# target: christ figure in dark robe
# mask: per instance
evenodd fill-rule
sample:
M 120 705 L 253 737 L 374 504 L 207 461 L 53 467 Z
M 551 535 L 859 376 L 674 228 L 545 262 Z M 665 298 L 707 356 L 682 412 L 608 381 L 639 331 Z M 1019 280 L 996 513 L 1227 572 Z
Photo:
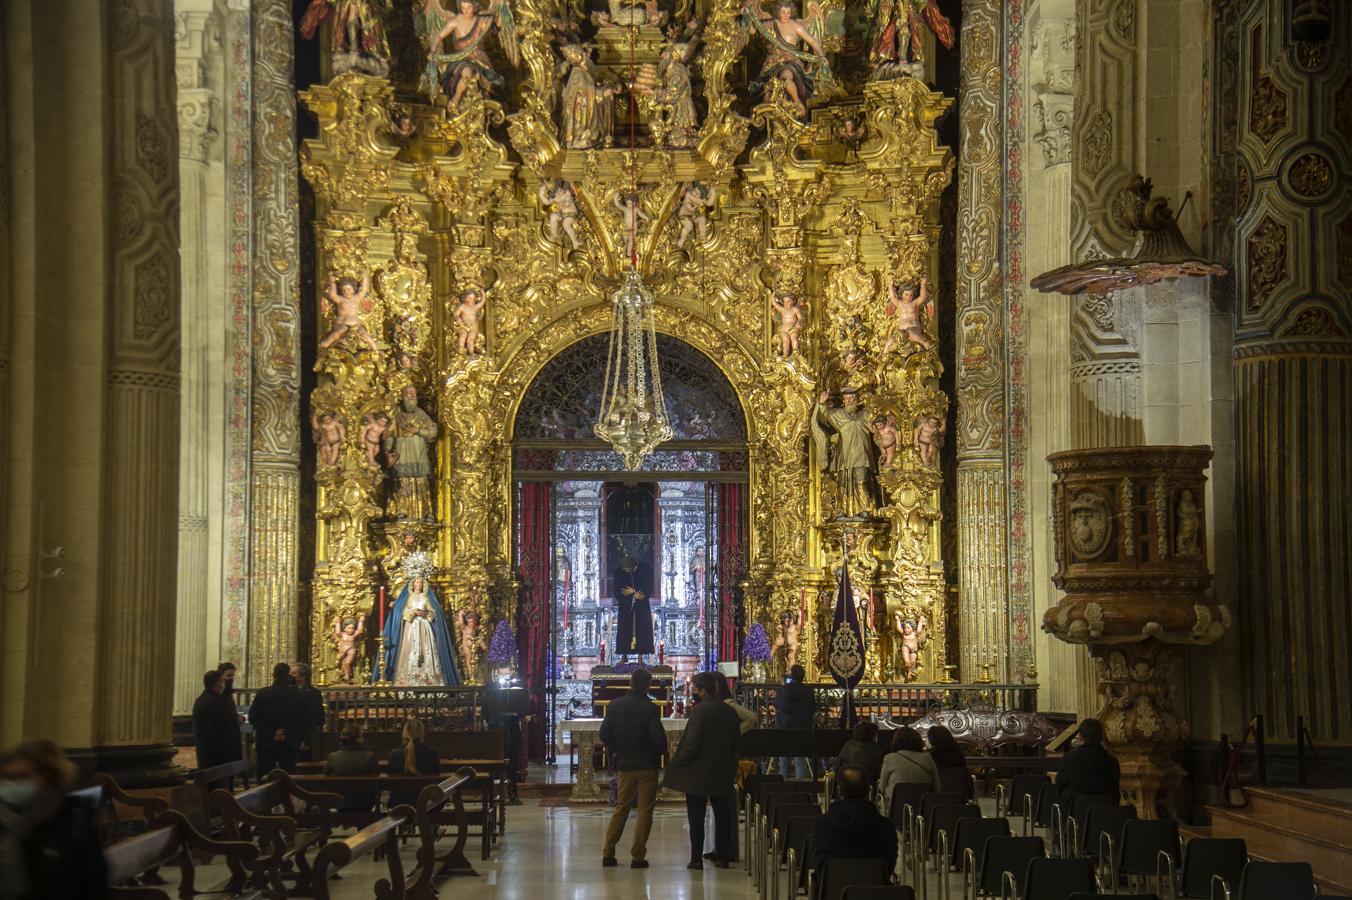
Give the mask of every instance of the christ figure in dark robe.
M 650 600 L 651 592 L 651 580 L 645 568 L 627 553 L 613 575 L 613 585 L 617 610 L 618 627 L 616 650 L 620 655 L 620 664 L 627 663 L 630 653 L 636 653 L 640 664 L 644 663 L 644 655 L 654 653 L 653 625 Z

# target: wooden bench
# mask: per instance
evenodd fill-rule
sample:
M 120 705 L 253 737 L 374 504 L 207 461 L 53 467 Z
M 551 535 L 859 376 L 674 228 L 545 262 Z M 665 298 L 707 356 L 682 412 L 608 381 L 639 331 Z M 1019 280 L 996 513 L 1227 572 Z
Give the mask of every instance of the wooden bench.
M 463 852 L 468 838 L 468 819 L 462 801 L 462 789 L 473 782 L 476 773 L 471 767 L 463 767 L 450 778 L 424 788 L 418 797 L 414 809 L 414 817 L 419 837 L 419 847 L 416 855 L 418 866 L 409 876 L 412 883 L 408 891 L 409 900 L 433 900 L 437 895 L 435 884 L 437 880 L 456 875 L 478 876 Z M 441 824 L 449 824 L 454 828 L 455 843 L 442 857 L 436 857 L 436 844 Z
M 343 800 L 336 794 L 310 792 L 294 784 L 284 772 L 275 769 L 267 781 L 235 795 L 220 788 L 212 792 L 213 807 L 222 816 L 224 836 L 229 841 L 241 841 L 255 844 L 259 851 L 257 859 L 250 863 L 228 860 L 232 874 L 231 886 L 240 891 L 247 885 L 258 885 L 276 900 L 282 900 L 288 895 L 283 879 L 283 866 L 294 865 L 295 871 L 286 876 L 296 879 L 298 889 L 310 883 L 312 869 L 305 855 L 311 847 L 326 842 L 330 830 L 319 820 L 314 827 L 298 828 L 297 817 L 308 807 L 335 810 Z M 280 815 L 273 813 L 279 806 L 285 811 Z
M 360 830 L 354 835 L 343 840 L 330 842 L 320 850 L 316 857 L 311 881 L 312 895 L 317 900 L 330 900 L 329 881 L 338 872 L 356 859 L 382 850 L 389 877 L 377 880 L 373 886 L 373 896 L 378 900 L 403 900 L 407 896 L 405 877 L 398 847 L 399 830 L 413 820 L 413 810 L 407 806 L 400 806 L 386 816 Z
M 392 793 L 415 797 L 423 790 L 446 781 L 446 775 L 398 775 L 381 774 L 354 776 L 290 775 L 276 771 L 271 777 L 283 778 L 301 790 L 337 793 L 341 795 L 372 794 L 377 802 L 371 811 L 324 811 L 298 814 L 297 824 L 307 827 L 364 827 L 386 814 L 392 804 L 379 802 L 386 795 Z M 490 776 L 469 766 L 461 766 L 456 773 L 469 772 L 469 780 L 456 792 L 467 824 L 466 836 L 479 836 L 481 840 L 481 859 L 489 860 L 495 835 L 494 796 L 495 782 Z M 462 794 L 475 789 L 479 795 L 478 809 L 465 809 Z
M 195 886 L 194 852 L 220 855 L 243 864 L 253 861 L 257 855 L 257 849 L 248 843 L 215 841 L 201 835 L 181 813 L 168 811 L 158 819 L 156 826 L 143 833 L 106 847 L 104 853 L 110 897 L 144 900 L 169 900 L 169 894 L 161 889 L 144 886 L 124 886 L 147 872 L 166 865 L 177 864 L 180 874 L 178 896 L 183 899 L 206 896 L 228 896 L 234 898 L 257 898 L 261 896 L 257 891 L 241 893 L 234 889 L 233 880 L 218 888 L 199 891 Z
M 252 766 L 248 760 L 240 759 L 235 761 L 203 769 L 194 770 L 190 775 L 190 782 L 196 790 L 200 805 L 191 818 L 195 827 L 204 834 L 211 834 L 213 830 L 211 823 L 211 793 L 218 788 L 233 792 L 235 788 L 235 778 L 241 779 L 243 789 L 249 788 Z

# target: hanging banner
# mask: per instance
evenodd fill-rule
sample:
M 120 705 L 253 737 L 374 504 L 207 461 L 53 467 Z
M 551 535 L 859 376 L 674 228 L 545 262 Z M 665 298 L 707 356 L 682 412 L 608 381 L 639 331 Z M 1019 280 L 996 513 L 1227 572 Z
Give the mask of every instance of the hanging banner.
M 828 651 L 828 666 L 835 681 L 841 688 L 852 689 L 862 679 L 865 669 L 865 649 L 857 611 L 854 604 L 847 565 L 842 564 Z

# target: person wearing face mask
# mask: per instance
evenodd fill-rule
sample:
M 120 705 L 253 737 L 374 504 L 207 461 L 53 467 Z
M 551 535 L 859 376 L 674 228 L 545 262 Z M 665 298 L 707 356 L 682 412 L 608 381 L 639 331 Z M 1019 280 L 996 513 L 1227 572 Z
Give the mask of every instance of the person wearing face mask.
M 695 674 L 691 687 L 698 701 L 689 714 L 687 726 L 666 771 L 665 783 L 668 788 L 685 793 L 691 844 L 689 869 L 703 869 L 705 807 L 713 806 L 715 823 L 715 864 L 721 868 L 728 868 L 733 855 L 731 806 L 727 798 L 733 792 L 738 763 L 740 724 L 737 713 L 728 705 L 718 701 L 717 676 L 709 671 Z
M 289 772 L 294 771 L 299 747 L 309 716 L 304 695 L 293 687 L 288 663 L 282 662 L 274 665 L 272 685 L 259 691 L 249 709 L 249 719 L 254 728 L 255 734 L 258 778 L 263 779 L 276 767 Z
M 30 741 L 0 753 L 0 898 L 19 900 L 60 897 L 87 900 L 106 897 L 106 870 L 92 809 L 67 795 L 74 779 L 74 767 L 51 741 Z

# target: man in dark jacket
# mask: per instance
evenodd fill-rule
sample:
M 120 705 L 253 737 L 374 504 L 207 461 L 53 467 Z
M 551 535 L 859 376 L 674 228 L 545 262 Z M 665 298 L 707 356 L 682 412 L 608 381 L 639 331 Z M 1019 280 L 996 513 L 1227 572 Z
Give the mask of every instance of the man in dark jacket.
M 288 772 L 295 771 L 296 753 L 308 716 L 303 695 L 294 689 L 290 682 L 290 665 L 282 661 L 274 666 L 272 685 L 259 691 L 249 709 L 249 720 L 254 727 L 258 777 L 263 779 L 273 768 L 280 768 Z
M 223 695 L 225 684 L 220 672 L 214 670 L 203 674 L 204 690 L 195 701 L 192 714 L 198 767 L 204 769 L 241 759 L 243 755 L 241 739 L 233 706 Z
M 646 669 L 637 669 L 631 675 L 631 686 L 628 693 L 609 704 L 600 729 L 600 737 L 613 755 L 618 779 L 617 803 L 605 835 L 602 866 L 616 866 L 615 850 L 625 828 L 629 810 L 637 794 L 638 814 L 631 852 L 631 868 L 647 868 L 646 845 L 651 829 L 661 757 L 666 752 L 666 741 L 658 707 L 647 697 L 652 677 Z
M 690 869 L 702 869 L 705 809 L 712 801 L 715 823 L 715 857 L 717 867 L 726 868 L 730 866 L 732 823 L 730 815 L 731 806 L 726 799 L 733 792 L 738 763 L 738 746 L 740 738 L 740 721 L 736 712 L 728 705 L 717 700 L 716 675 L 702 671 L 693 677 L 692 689 L 697 701 L 689 715 L 687 725 L 679 745 L 668 765 L 665 782 L 667 787 L 685 793 L 691 844 Z
M 311 668 L 305 663 L 294 663 L 290 669 L 290 677 L 294 686 L 302 695 L 306 712 L 306 720 L 299 736 L 297 748 L 297 760 L 302 761 L 310 761 L 314 759 L 313 744 L 316 734 L 323 728 L 326 718 L 326 710 L 322 694 L 311 682 Z
M 868 773 L 870 784 L 876 784 L 880 775 L 883 761 L 884 753 L 877 740 L 879 730 L 877 724 L 868 719 L 859 722 L 853 730 L 852 739 L 844 744 L 837 759 L 836 768 L 837 772 L 848 766 L 856 766 L 862 768 Z
M 1102 745 L 1103 735 L 1102 725 L 1097 719 L 1089 718 L 1081 722 L 1077 733 L 1082 744 L 1066 754 L 1056 772 L 1055 784 L 1063 808 L 1069 809 L 1075 794 L 1118 794 L 1120 787 L 1120 764 Z
M 782 729 L 812 729 L 815 717 L 815 697 L 811 686 L 805 683 L 806 675 L 802 665 L 794 665 L 776 697 L 776 726 Z M 780 772 L 786 779 L 790 777 L 789 769 L 792 758 L 795 778 L 804 779 L 812 775 L 807 757 L 780 757 Z
M 898 852 L 897 833 L 891 821 L 880 814 L 868 797 L 869 785 L 868 773 L 861 767 L 850 765 L 841 768 L 837 773 L 837 784 L 841 798 L 832 803 L 827 812 L 817 821 L 813 831 L 814 867 L 821 874 L 827 859 L 832 857 L 857 859 L 882 858 L 890 872 L 895 869 Z

